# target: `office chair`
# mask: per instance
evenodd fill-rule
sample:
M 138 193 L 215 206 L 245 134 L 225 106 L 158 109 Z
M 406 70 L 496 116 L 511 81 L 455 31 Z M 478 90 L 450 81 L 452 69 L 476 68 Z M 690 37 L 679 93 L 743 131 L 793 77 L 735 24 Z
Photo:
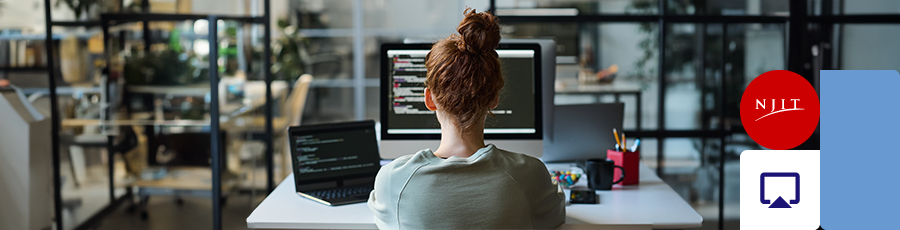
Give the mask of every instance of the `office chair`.
M 273 141 L 274 153 L 287 153 L 287 144 L 286 131 L 289 126 L 295 126 L 300 125 L 310 85 L 313 80 L 313 76 L 309 74 L 304 74 L 294 83 L 291 92 L 285 100 L 278 117 L 273 117 Z M 221 125 L 222 129 L 230 133 L 260 133 L 265 132 L 265 119 L 264 115 L 257 115 L 255 116 L 238 116 Z M 287 176 L 290 172 L 290 162 L 289 154 L 282 154 L 281 165 L 282 176 Z M 244 143 L 236 142 L 232 142 L 238 146 Z

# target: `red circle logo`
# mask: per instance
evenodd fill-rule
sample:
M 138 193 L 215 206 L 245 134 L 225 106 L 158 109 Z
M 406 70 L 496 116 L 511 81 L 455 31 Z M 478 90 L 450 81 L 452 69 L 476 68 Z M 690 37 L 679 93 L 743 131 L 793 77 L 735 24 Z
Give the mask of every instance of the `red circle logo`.
M 818 95 L 808 81 L 796 73 L 784 70 L 774 70 L 764 73 L 756 78 L 748 85 L 743 94 L 740 105 L 740 114 L 742 123 L 749 136 L 756 142 L 764 147 L 775 150 L 782 150 L 794 148 L 807 140 L 814 131 L 819 121 L 820 108 Z

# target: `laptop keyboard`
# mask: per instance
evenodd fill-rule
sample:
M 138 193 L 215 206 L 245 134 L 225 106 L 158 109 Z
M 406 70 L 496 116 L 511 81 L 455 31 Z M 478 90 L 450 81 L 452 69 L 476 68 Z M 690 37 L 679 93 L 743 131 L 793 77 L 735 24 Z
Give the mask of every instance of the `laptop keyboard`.
M 374 184 L 364 184 L 366 185 L 349 186 L 329 189 L 304 192 L 308 195 L 322 199 L 328 200 L 354 196 L 363 194 L 367 194 L 371 192 L 374 188 Z

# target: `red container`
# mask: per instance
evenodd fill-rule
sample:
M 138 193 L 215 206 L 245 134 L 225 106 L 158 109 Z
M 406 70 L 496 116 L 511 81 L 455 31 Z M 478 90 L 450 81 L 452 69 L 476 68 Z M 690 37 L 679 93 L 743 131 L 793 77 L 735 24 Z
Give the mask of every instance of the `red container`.
M 626 152 L 624 153 L 619 151 L 609 150 L 607 152 L 607 158 L 615 162 L 615 165 L 624 168 L 625 173 L 625 177 L 621 183 L 623 185 L 627 185 L 638 184 L 640 176 L 639 173 L 640 169 L 639 168 L 640 155 L 639 152 Z M 613 178 L 620 178 L 621 174 L 620 170 L 614 170 L 614 174 Z

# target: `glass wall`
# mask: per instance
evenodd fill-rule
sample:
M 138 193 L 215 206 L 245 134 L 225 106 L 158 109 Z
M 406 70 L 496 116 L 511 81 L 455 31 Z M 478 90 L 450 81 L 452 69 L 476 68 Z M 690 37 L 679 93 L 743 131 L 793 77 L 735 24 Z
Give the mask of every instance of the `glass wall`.
M 839 50 L 838 65 L 841 69 L 854 70 L 900 70 L 900 43 L 884 41 L 898 41 L 900 38 L 900 26 L 889 24 L 843 24 L 837 26 L 839 30 L 837 35 L 841 45 Z
M 789 15 L 789 1 L 769 0 L 735 0 L 713 1 L 696 1 L 674 0 L 666 0 L 667 9 L 666 14 L 687 15 L 737 15 L 760 16 L 785 16 Z
M 816 86 L 818 69 L 900 69 L 900 26 L 894 17 L 843 17 L 874 15 L 896 16 L 900 11 L 900 2 L 892 0 L 819 0 L 797 1 L 771 0 L 495 0 L 283 0 L 272 11 L 274 77 L 289 87 L 300 74 L 309 73 L 314 77 L 303 111 L 302 125 L 379 118 L 380 45 L 406 41 L 430 42 L 454 34 L 464 9 L 493 10 L 500 18 L 503 38 L 547 38 L 557 41 L 555 104 L 625 103 L 624 130 L 641 139 L 642 162 L 650 167 L 704 217 L 704 229 L 717 229 L 720 221 L 725 229 L 739 229 L 739 156 L 743 150 L 764 149 L 743 132 L 738 107 L 744 88 L 757 76 L 769 70 L 789 69 L 809 73 L 804 75 Z M 104 1 L 85 12 L 60 3 L 51 6 L 52 19 L 66 25 L 91 24 L 77 27 L 56 26 L 50 31 L 43 30 L 43 8 L 28 1 L 2 1 L 0 11 L 0 77 L 21 88 L 41 113 L 50 116 L 47 71 L 56 68 L 61 116 L 60 145 L 63 204 L 68 211 L 61 217 L 67 229 L 74 228 L 109 203 L 109 178 L 116 181 L 113 195 L 120 198 L 127 190 L 122 186 L 142 175 L 146 162 L 133 166 L 134 161 L 151 161 L 165 165 L 164 158 L 174 156 L 157 137 L 172 134 L 209 132 L 208 128 L 159 125 L 132 125 L 114 128 L 119 132 L 135 132 L 142 144 L 120 155 L 107 152 L 107 134 L 99 125 L 79 125 L 78 120 L 102 120 L 102 78 L 121 73 L 118 82 L 109 84 L 121 92 L 129 91 L 110 120 L 208 122 L 209 99 L 202 95 L 176 95 L 172 93 L 149 93 L 144 77 L 161 73 L 129 68 L 147 59 L 149 53 L 179 50 L 157 60 L 193 66 L 190 82 L 177 82 L 207 88 L 209 43 L 221 44 L 219 61 L 223 78 L 240 78 L 237 70 L 244 70 L 247 81 L 261 80 L 263 28 L 230 21 L 210 22 L 203 20 L 148 24 L 152 44 L 144 44 L 143 23 L 127 23 L 111 28 L 111 45 L 103 48 L 102 29 L 90 23 L 98 20 L 100 13 L 140 12 L 140 1 Z M 264 142 L 259 139 L 261 111 L 247 112 L 249 125 L 227 128 L 229 166 L 246 190 L 254 191 L 262 188 Z M 263 1 L 193 1 L 151 1 L 149 13 L 258 15 Z M 789 38 L 789 16 L 808 18 L 797 37 Z M 285 149 L 276 142 L 276 178 L 288 174 L 285 159 L 277 157 Z M 275 118 L 281 117 L 289 90 L 276 94 Z M 206 41 L 209 22 L 220 26 L 220 41 Z M 42 33 L 50 32 L 57 47 L 48 58 Z M 818 149 L 818 132 L 800 149 Z M 230 118 L 221 124 L 228 127 L 238 120 Z M 114 177 L 109 177 L 109 164 L 114 168 Z M 578 92 L 582 88 L 595 89 L 590 93 Z M 100 71 L 109 65 L 113 74 Z M 49 60 L 56 60 L 56 66 L 47 66 Z M 805 10 L 809 15 L 790 15 Z M 107 51 L 113 58 L 102 60 Z
M 294 28 L 298 29 L 301 36 L 307 38 L 306 46 L 309 50 L 309 59 L 307 64 L 312 66 L 311 74 L 315 77 L 312 87 L 309 101 L 303 123 L 308 124 L 363 119 L 379 119 L 379 113 L 377 97 L 380 66 L 379 53 L 381 44 L 402 42 L 406 39 L 429 42 L 446 37 L 455 32 L 455 28 L 462 17 L 462 12 L 467 6 L 480 10 L 487 10 L 488 0 L 430 1 L 390 0 L 365 1 L 353 0 L 329 1 L 301 0 L 289 2 L 292 13 L 285 18 L 286 22 Z

